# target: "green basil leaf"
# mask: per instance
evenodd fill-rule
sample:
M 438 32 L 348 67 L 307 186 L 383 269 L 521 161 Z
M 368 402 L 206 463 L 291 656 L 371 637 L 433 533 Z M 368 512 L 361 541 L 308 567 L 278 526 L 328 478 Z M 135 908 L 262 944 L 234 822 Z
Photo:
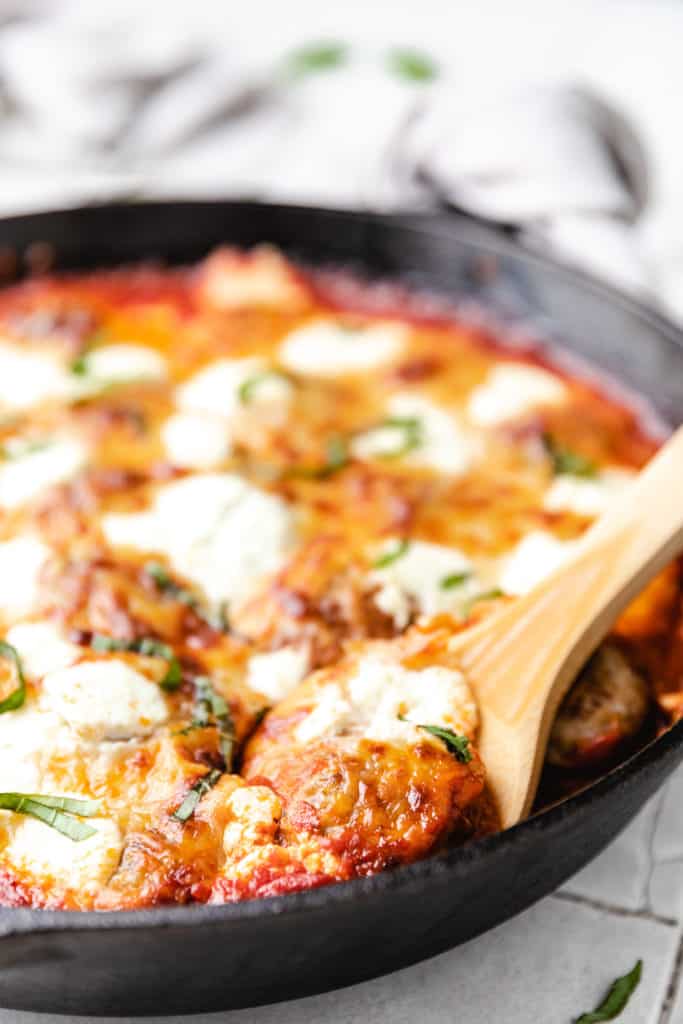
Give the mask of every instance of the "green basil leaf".
M 392 451 L 385 451 L 377 455 L 377 458 L 388 460 L 395 459 L 405 456 L 423 444 L 423 429 L 421 420 L 416 417 L 390 417 L 378 424 L 378 429 L 388 428 L 397 430 L 402 434 L 396 448 Z
M 469 616 L 474 605 L 483 601 L 493 600 L 504 596 L 504 591 L 499 588 L 493 588 L 475 595 L 468 601 L 463 609 L 463 613 L 466 618 Z
M 393 564 L 407 553 L 410 547 L 410 541 L 404 538 L 398 541 L 394 547 L 377 558 L 373 563 L 373 568 L 380 569 L 385 568 Z
M 289 475 L 314 479 L 325 479 L 347 466 L 349 462 L 349 457 L 347 444 L 343 437 L 334 436 L 328 439 L 326 446 L 326 461 L 321 466 L 310 468 L 294 468 Z
M 598 1024 L 615 1019 L 625 1008 L 633 992 L 641 981 L 643 961 L 639 959 L 630 972 L 614 981 L 602 1003 L 593 1011 L 582 1015 L 575 1020 L 575 1024 Z
M 395 49 L 388 54 L 388 67 L 399 76 L 417 82 L 426 82 L 434 80 L 439 74 L 438 66 L 432 58 L 420 51 L 408 49 Z
M 24 704 L 26 697 L 26 684 L 21 659 L 16 649 L 11 645 L 4 641 L 0 641 L 0 657 L 8 660 L 12 663 L 16 677 L 17 682 L 17 686 L 7 697 L 0 701 L 0 714 L 18 709 Z
M 198 804 L 203 796 L 211 790 L 217 783 L 223 773 L 218 769 L 213 769 L 209 773 L 198 780 L 191 788 L 188 792 L 180 805 L 172 815 L 174 819 L 183 823 L 190 819 L 193 815 Z
M 332 69 L 340 66 L 347 60 L 348 49 L 345 43 L 330 41 L 325 41 L 305 46 L 293 52 L 286 61 L 286 70 L 292 77 L 300 77 L 307 74 Z
M 122 651 L 141 654 L 145 656 L 162 658 L 168 662 L 168 668 L 166 673 L 159 683 L 163 689 L 170 692 L 176 690 L 182 682 L 182 670 L 179 662 L 170 646 L 152 638 L 144 638 L 129 641 L 101 634 L 93 634 L 90 643 L 90 648 L 98 652 L 107 653 Z
M 273 379 L 288 380 L 286 375 L 276 370 L 266 370 L 257 373 L 243 381 L 238 390 L 238 398 L 241 404 L 248 404 L 252 402 L 258 389 L 263 382 Z
M 450 729 L 434 725 L 422 724 L 416 726 L 441 740 L 458 761 L 465 764 L 472 760 L 472 755 L 469 746 L 470 741 L 468 737 L 456 734 Z
M 45 795 L 12 793 L 0 793 L 0 808 L 36 818 L 77 843 L 97 834 L 95 829 L 72 816 L 76 815 L 90 817 L 98 813 L 100 807 L 99 802 L 95 801 Z
M 581 454 L 558 446 L 550 434 L 544 434 L 543 443 L 552 462 L 554 475 L 571 475 L 583 478 L 591 478 L 597 476 L 598 468 L 594 462 Z
M 467 570 L 461 572 L 450 574 L 442 578 L 439 584 L 440 588 L 446 590 L 460 587 L 470 579 L 472 575 L 471 571 Z

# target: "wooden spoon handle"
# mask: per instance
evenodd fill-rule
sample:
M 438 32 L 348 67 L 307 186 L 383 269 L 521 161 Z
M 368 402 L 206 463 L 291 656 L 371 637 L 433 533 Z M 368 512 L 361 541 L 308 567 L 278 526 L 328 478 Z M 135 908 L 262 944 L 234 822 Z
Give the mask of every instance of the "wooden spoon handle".
M 552 722 L 570 683 L 623 609 L 662 568 L 683 549 L 683 432 L 680 428 L 636 479 L 621 499 L 591 528 L 578 545 L 575 556 L 530 592 L 462 638 L 462 665 L 483 709 L 482 753 L 488 765 L 486 750 L 505 735 L 515 735 L 515 757 L 528 757 L 529 786 L 523 795 L 517 794 L 518 817 L 527 811 L 534 794 Z

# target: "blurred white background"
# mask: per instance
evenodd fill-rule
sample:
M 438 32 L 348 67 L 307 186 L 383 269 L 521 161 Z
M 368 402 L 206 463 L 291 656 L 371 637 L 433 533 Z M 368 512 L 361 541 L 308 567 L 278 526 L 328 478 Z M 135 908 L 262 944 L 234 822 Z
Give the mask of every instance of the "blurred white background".
M 415 187 L 412 172 L 425 158 L 438 185 L 468 205 L 475 177 L 478 191 L 469 208 L 480 209 L 481 182 L 486 178 L 487 204 L 492 180 L 508 174 L 524 183 L 540 172 L 552 184 L 534 216 L 530 237 L 626 287 L 644 291 L 675 315 L 683 317 L 683 152 L 678 111 L 683 92 L 683 5 L 672 0 L 587 0 L 534 2 L 417 0 L 351 0 L 335 6 L 307 0 L 251 0 L 247 3 L 108 0 L 92 2 L 5 0 L 0 6 L 0 212 L 122 197 L 161 195 L 249 195 L 334 204 L 390 207 L 432 204 L 435 196 Z M 648 161 L 651 176 L 646 206 L 637 219 L 591 170 L 583 140 L 570 138 L 553 87 L 587 87 L 623 113 Z M 289 77 L 284 73 L 293 50 L 321 40 L 345 46 L 345 58 L 335 69 Z M 430 82 L 391 73 L 386 55 L 396 47 L 424 53 L 436 72 Z M 524 202 L 507 194 L 492 206 L 498 216 L 529 226 Z M 528 89 L 540 89 L 551 105 L 529 121 Z M 560 168 L 539 165 L 565 148 L 567 156 Z M 427 105 L 431 120 L 414 116 Z

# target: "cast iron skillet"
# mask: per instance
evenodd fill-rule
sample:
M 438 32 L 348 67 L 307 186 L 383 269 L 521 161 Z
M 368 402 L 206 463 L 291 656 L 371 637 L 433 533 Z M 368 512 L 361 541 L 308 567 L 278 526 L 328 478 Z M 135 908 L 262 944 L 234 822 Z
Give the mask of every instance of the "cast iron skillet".
M 611 774 L 578 795 L 508 831 L 398 870 L 317 890 L 238 905 L 174 907 L 106 914 L 0 909 L 0 1006 L 42 1011 L 102 1015 L 174 1014 L 242 1007 L 301 996 L 364 980 L 441 952 L 507 919 L 556 887 L 602 849 L 632 817 L 683 757 L 683 721 Z M 201 202 L 102 207 L 0 220 L 0 247 L 9 246 L 24 260 L 29 244 L 44 240 L 53 246 L 57 268 L 90 268 L 152 258 L 187 263 L 223 241 L 246 245 L 269 240 L 296 258 L 317 265 L 349 265 L 371 276 L 405 278 L 412 284 L 456 298 L 463 295 L 482 301 L 509 325 L 537 330 L 648 397 L 663 420 L 673 424 L 683 419 L 683 335 L 662 318 L 610 289 L 535 256 L 484 226 L 453 218 L 399 218 L 270 205 Z M 29 262 L 47 250 L 34 247 L 28 251 Z

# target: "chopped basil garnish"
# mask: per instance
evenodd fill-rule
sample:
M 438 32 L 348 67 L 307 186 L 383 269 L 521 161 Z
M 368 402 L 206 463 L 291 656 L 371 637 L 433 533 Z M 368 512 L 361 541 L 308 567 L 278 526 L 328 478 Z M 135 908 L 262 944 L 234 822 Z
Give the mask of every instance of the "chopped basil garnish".
M 504 596 L 504 591 L 499 588 L 493 588 L 475 595 L 469 600 L 463 610 L 464 616 L 468 617 L 473 607 L 473 606 L 483 601 L 494 600 L 503 596 Z
M 195 679 L 195 705 L 193 719 L 189 727 L 181 731 L 186 734 L 195 728 L 204 728 L 214 723 L 219 730 L 220 740 L 220 750 L 225 762 L 225 771 L 231 771 L 233 762 L 236 737 L 234 724 L 229 706 L 225 700 L 214 688 L 208 676 L 200 676 Z
M 216 631 L 226 633 L 230 632 L 229 606 L 229 602 L 224 600 L 220 602 L 215 610 L 204 614 L 203 617 L 208 624 Z
M 407 49 L 395 49 L 388 54 L 388 66 L 396 74 L 407 79 L 418 82 L 425 82 L 434 80 L 438 76 L 439 70 L 437 64 L 427 55 L 419 51 Z
M 144 567 L 145 572 L 153 579 L 159 590 L 178 600 L 181 603 L 192 608 L 196 607 L 199 603 L 196 595 L 189 590 L 177 584 L 162 564 L 157 562 L 147 562 Z
M 243 381 L 238 390 L 238 398 L 241 404 L 249 404 L 254 398 L 256 392 L 262 383 L 272 379 L 286 381 L 287 377 L 282 373 L 276 370 L 266 370 L 261 372 L 257 373 Z
M 422 445 L 423 441 L 422 421 L 415 417 L 389 417 L 377 426 L 379 430 L 387 428 L 399 431 L 402 435 L 395 449 L 391 451 L 382 451 L 377 457 L 383 459 L 393 459 L 402 457 Z
M 15 688 L 7 697 L 0 701 L 0 714 L 18 709 L 24 704 L 26 696 L 26 684 L 21 659 L 16 649 L 11 645 L 4 641 L 0 641 L 0 658 L 6 659 L 12 663 L 13 669 L 17 684 Z
M 457 760 L 464 764 L 468 763 L 472 760 L 472 756 L 469 746 L 469 739 L 465 736 L 459 735 L 447 728 L 434 725 L 422 724 L 418 724 L 417 728 L 421 729 L 440 739 L 446 746 L 450 753 L 454 755 Z
M 217 783 L 223 773 L 218 769 L 213 769 L 195 783 L 186 795 L 182 802 L 172 816 L 176 820 L 184 823 L 192 817 L 198 804 L 203 796 L 211 790 Z
M 179 687 L 182 681 L 182 673 L 180 663 L 169 646 L 151 638 L 145 638 L 129 641 L 101 634 L 93 634 L 90 643 L 90 648 L 98 652 L 107 653 L 118 651 L 141 654 L 145 656 L 162 658 L 168 662 L 168 668 L 166 673 L 159 683 L 164 690 L 173 691 Z
M 586 478 L 594 477 L 598 471 L 597 465 L 591 460 L 579 453 L 560 447 L 549 434 L 544 434 L 543 443 L 552 462 L 553 471 L 555 475 L 571 475 Z
M 256 732 L 265 717 L 271 709 L 271 705 L 265 705 L 255 713 L 251 728 L 250 735 Z
M 404 538 L 400 540 L 388 551 L 376 559 L 373 563 L 373 567 L 377 569 L 386 568 L 394 563 L 406 554 L 410 546 L 410 541 Z
M 0 793 L 0 808 L 36 818 L 76 842 L 82 841 L 96 834 L 96 830 L 80 821 L 74 816 L 91 817 L 97 814 L 100 808 L 99 802 L 95 801 L 34 794 L 8 793 Z
M 328 70 L 342 65 L 347 59 L 348 49 L 345 43 L 329 41 L 331 42 L 322 42 L 305 46 L 293 52 L 286 61 L 286 70 L 292 77 L 298 77 L 313 72 Z
M 88 372 L 88 352 L 85 351 L 72 360 L 69 369 L 71 373 L 77 376 L 85 376 Z
M 37 439 L 33 440 L 27 440 L 22 443 L 21 440 L 16 446 L 6 444 L 0 445 L 0 458 L 7 461 L 22 458 L 45 450 L 50 447 L 52 442 L 47 439 Z
M 615 1019 L 625 1008 L 633 992 L 640 982 L 642 974 L 642 960 L 638 960 L 630 972 L 614 981 L 602 1003 L 593 1011 L 582 1015 L 575 1020 L 575 1024 L 598 1024 Z
M 319 467 L 306 467 L 294 468 L 289 475 L 299 477 L 303 477 L 311 479 L 325 479 L 347 466 L 349 461 L 348 447 L 345 439 L 339 436 L 334 436 L 328 439 L 326 446 L 326 461 Z
M 468 570 L 450 574 L 442 578 L 439 584 L 440 588 L 444 590 L 454 589 L 461 586 L 469 580 L 472 575 L 471 571 Z

